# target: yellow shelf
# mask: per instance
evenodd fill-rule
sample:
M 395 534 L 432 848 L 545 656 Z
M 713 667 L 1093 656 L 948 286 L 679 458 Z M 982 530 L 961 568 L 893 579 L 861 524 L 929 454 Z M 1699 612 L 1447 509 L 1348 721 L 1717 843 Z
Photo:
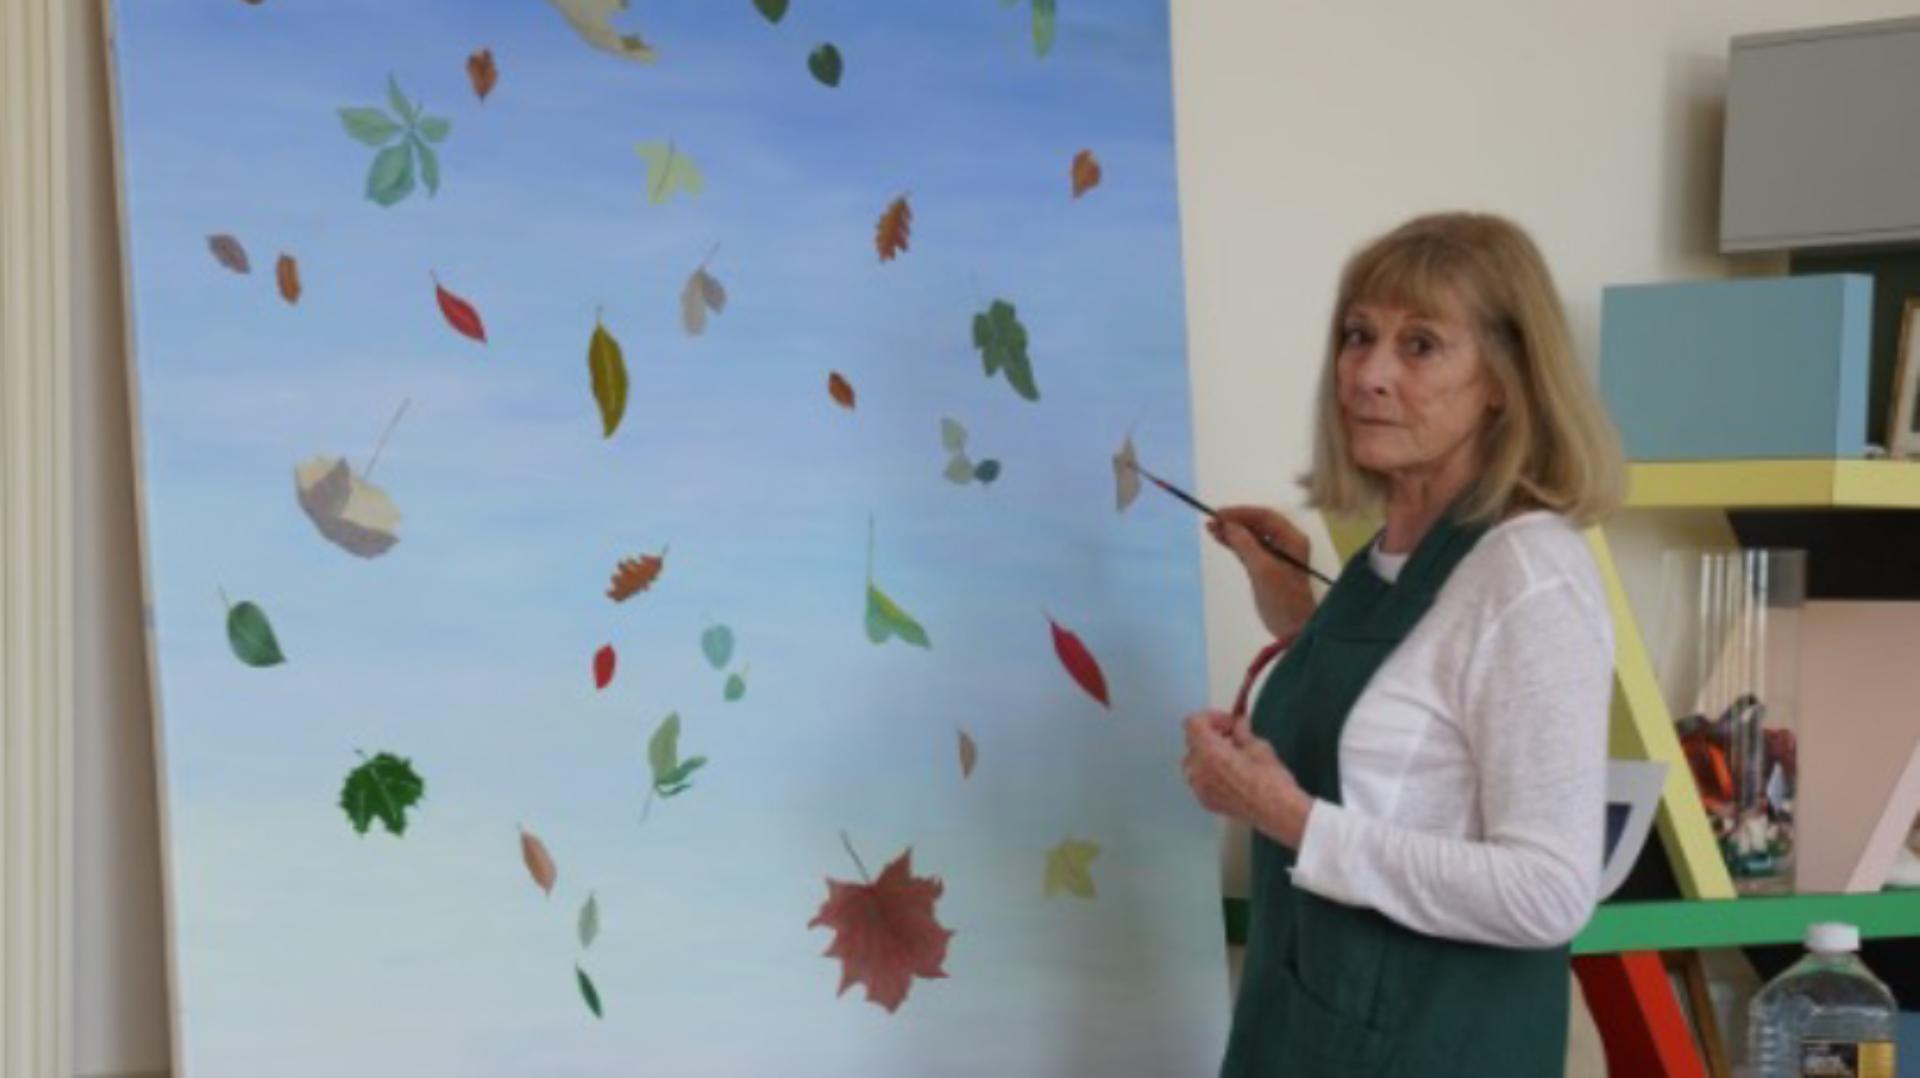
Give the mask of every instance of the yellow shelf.
M 1920 508 L 1920 461 L 1904 460 L 1730 460 L 1634 463 L 1630 466 L 1627 505 L 1631 508 Z

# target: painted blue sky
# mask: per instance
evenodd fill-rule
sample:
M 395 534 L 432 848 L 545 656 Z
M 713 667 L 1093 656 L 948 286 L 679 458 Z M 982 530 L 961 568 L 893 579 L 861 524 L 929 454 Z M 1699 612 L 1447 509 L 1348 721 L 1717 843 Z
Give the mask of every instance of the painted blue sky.
M 648 67 L 590 48 L 546 2 L 235 2 L 121 4 L 117 40 L 156 651 L 159 664 L 186 1074 L 479 1075 L 650 1073 L 872 1073 L 1200 1073 L 1218 1057 L 1226 1006 L 1213 828 L 1177 782 L 1178 718 L 1205 698 L 1195 520 L 1163 497 L 1116 515 L 1109 457 L 1130 430 L 1148 467 L 1186 479 L 1190 442 L 1165 1 L 1064 5 L 1054 52 L 1035 57 L 1024 4 L 799 0 L 777 27 L 738 2 L 647 3 L 617 22 L 660 50 Z M 898 1015 L 842 997 L 826 931 L 806 931 L 830 876 L 852 879 L 843 826 L 873 870 L 911 846 L 916 871 L 944 878 L 949 979 L 917 982 Z M 374 473 L 402 511 L 398 545 L 368 562 L 326 543 L 294 502 L 293 466 L 322 453 L 362 466 L 401 400 L 410 402 Z M 371 150 L 346 136 L 337 109 L 384 103 L 387 76 L 453 127 L 440 149 L 442 186 L 383 209 L 362 196 Z M 357 749 L 411 757 L 428 787 L 405 838 L 354 835 L 334 802 Z M 983 376 L 970 319 L 996 297 L 1013 302 L 1030 334 L 1039 403 Z M 713 759 L 690 791 L 641 816 L 647 735 L 669 710 L 684 717 L 683 750 Z M 633 386 L 621 429 L 603 439 L 585 364 L 596 314 L 623 346 Z M 927 628 L 933 649 L 871 645 L 862 630 L 868 520 L 877 524 L 875 581 Z M 236 663 L 224 640 L 221 591 L 265 608 L 291 661 L 264 672 Z M 1096 902 L 1039 897 L 1044 851 L 1067 836 L 1100 842 Z M 671 139 L 706 175 L 703 194 L 651 206 L 636 143 Z M 1103 662 L 1115 705 L 1109 714 L 1074 688 L 1051 653 L 1047 614 L 1076 630 Z M 940 417 L 967 425 L 973 454 L 1003 462 L 991 488 L 944 482 Z M 730 295 L 703 337 L 679 328 L 685 278 L 718 247 L 708 266 Z M 747 698 L 725 705 L 697 637 L 713 621 L 733 626 Z M 652 592 L 617 606 L 603 595 L 616 560 L 665 548 L 668 565 Z M 489 328 L 485 347 L 453 334 L 435 308 L 430 274 L 475 304 Z M 903 193 L 915 211 L 910 251 L 883 265 L 872 247 L 875 219 Z M 517 856 L 521 824 L 544 836 L 561 870 L 551 899 L 530 884 Z M 1106 179 L 1082 200 L 1069 198 L 1068 161 L 1083 147 L 1099 155 Z M 282 250 L 298 257 L 306 292 L 296 307 L 274 295 L 271 264 Z M 500 83 L 483 105 L 466 82 L 466 55 L 492 48 Z M 830 40 L 846 59 L 837 90 L 807 75 L 806 53 Z M 210 233 L 239 237 L 255 272 L 231 275 L 206 250 Z M 591 891 L 607 928 L 583 954 L 572 921 Z M 576 961 L 598 982 L 607 1017 L 594 1021 L 572 986 Z M 616 681 L 596 693 L 588 659 L 607 642 L 621 653 Z M 980 769 L 963 783 L 953 747 L 962 726 L 980 742 Z M 827 400 L 829 370 L 857 387 L 852 414 Z

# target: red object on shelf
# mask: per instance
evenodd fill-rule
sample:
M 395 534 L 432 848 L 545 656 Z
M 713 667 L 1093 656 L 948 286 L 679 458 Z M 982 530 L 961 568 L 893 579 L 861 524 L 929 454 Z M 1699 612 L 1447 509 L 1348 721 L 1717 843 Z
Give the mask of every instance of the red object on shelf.
M 1580 956 L 1573 961 L 1589 1009 L 1602 1036 L 1609 1074 L 1637 1078 L 1708 1078 L 1706 1069 L 1658 951 Z

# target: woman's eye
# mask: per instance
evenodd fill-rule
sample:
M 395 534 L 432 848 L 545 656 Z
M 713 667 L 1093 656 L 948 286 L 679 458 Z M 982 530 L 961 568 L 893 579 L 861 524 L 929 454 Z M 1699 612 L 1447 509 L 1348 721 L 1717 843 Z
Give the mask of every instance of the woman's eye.
M 1415 356 L 1428 356 L 1438 350 L 1438 343 L 1434 338 L 1424 335 L 1416 335 L 1408 340 L 1408 351 Z
M 1370 336 L 1363 327 L 1348 327 L 1342 332 L 1342 346 L 1350 347 L 1367 344 L 1370 340 Z

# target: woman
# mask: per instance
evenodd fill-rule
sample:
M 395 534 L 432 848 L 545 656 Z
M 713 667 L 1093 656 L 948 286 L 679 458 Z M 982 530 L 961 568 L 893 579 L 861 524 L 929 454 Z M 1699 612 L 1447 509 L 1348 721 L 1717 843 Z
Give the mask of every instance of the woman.
M 1308 504 L 1333 515 L 1380 510 L 1386 525 L 1316 604 L 1305 575 L 1263 551 L 1253 537 L 1261 532 L 1305 560 L 1308 540 L 1278 512 L 1241 506 L 1224 512 L 1211 534 L 1243 561 L 1262 620 L 1287 646 L 1248 719 L 1213 710 L 1188 717 L 1185 773 L 1199 803 L 1253 829 L 1251 925 L 1223 1078 L 1388 1075 L 1548 1076 L 1564 1071 L 1570 986 L 1568 944 L 1592 914 L 1601 864 L 1606 748 L 1614 644 L 1607 600 L 1581 531 L 1617 505 L 1623 472 L 1617 438 L 1572 350 L 1564 316 L 1543 258 L 1521 229 L 1495 216 L 1452 214 L 1417 218 L 1359 251 L 1343 271 L 1321 383 Z

